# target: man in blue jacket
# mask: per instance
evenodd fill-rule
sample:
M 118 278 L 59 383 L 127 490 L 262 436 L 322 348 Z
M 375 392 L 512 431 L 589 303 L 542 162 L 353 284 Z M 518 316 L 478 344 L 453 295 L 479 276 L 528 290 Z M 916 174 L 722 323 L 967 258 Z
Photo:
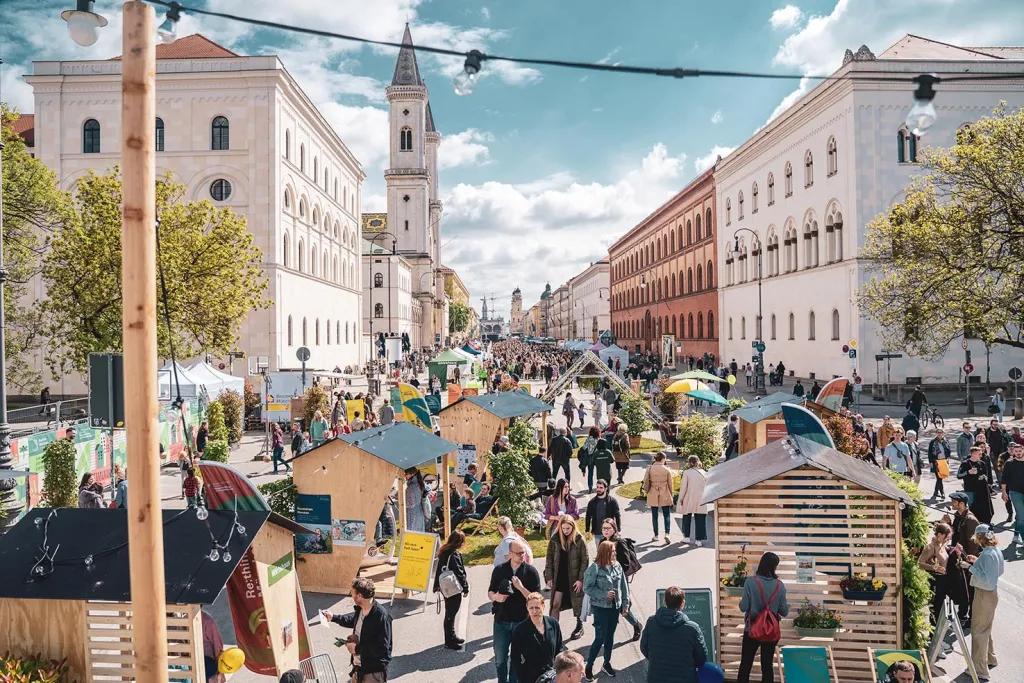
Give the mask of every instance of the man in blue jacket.
M 707 661 L 708 652 L 703 635 L 698 625 L 684 614 L 685 595 L 681 588 L 672 586 L 665 591 L 665 605 L 659 608 L 654 616 L 649 617 L 640 642 L 640 650 L 649 662 L 647 679 L 648 683 L 697 683 L 697 669 Z

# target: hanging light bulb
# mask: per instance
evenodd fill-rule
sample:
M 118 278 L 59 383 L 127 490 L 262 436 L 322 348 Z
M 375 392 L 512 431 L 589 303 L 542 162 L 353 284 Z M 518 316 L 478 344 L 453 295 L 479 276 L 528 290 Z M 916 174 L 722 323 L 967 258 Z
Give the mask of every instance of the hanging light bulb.
M 37 576 L 42 576 L 45 572 L 44 566 L 38 565 L 33 569 L 33 573 Z
M 453 80 L 454 90 L 457 95 L 463 96 L 467 96 L 472 94 L 479 76 L 483 54 L 477 50 L 471 50 L 466 56 L 463 71 L 458 74 Z
M 240 524 L 237 524 L 236 529 L 236 530 L 239 535 L 244 536 L 246 532 L 246 530 L 244 526 Z
M 66 10 L 61 13 L 61 17 L 67 22 L 69 35 L 78 45 L 85 47 L 91 46 L 97 41 L 99 34 L 99 29 L 107 25 L 107 19 L 93 11 L 94 0 L 77 0 L 75 10 Z
M 42 527 L 44 523 L 44 519 L 41 517 L 36 517 L 34 521 L 36 527 Z
M 205 506 L 200 505 L 196 509 L 196 514 L 197 518 L 201 521 L 208 519 L 209 513 Z
M 177 24 L 181 17 L 182 6 L 176 2 L 171 2 L 164 20 L 160 25 L 157 30 L 158 37 L 162 43 L 168 43 L 173 42 L 176 38 L 176 32 Z
M 220 558 L 220 551 L 215 547 L 209 552 L 209 559 L 214 562 L 218 561 Z
M 935 95 L 934 86 L 940 82 L 940 78 L 933 74 L 922 74 L 913 79 L 917 86 L 914 93 L 914 103 L 906 119 L 906 124 L 915 136 L 923 136 L 926 132 L 936 121 L 937 115 L 933 102 Z
M 226 563 L 230 563 L 231 561 L 231 554 L 226 550 L 225 550 L 222 556 L 223 562 Z

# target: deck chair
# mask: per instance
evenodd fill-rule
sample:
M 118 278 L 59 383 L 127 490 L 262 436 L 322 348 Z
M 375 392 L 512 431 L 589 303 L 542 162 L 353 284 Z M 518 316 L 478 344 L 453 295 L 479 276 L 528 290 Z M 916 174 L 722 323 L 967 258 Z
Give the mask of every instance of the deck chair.
M 832 651 L 830 646 L 784 646 L 777 650 L 776 657 L 779 670 L 781 683 L 839 683 Z
M 500 515 L 498 511 L 498 504 L 496 500 L 495 502 L 490 508 L 479 520 L 474 520 L 478 522 L 476 527 L 470 534 L 470 536 L 474 536 L 482 531 L 484 526 L 483 522 L 487 520 L 488 518 L 493 516 L 497 519 Z M 470 520 L 462 520 L 466 522 Z
M 898 661 L 909 661 L 915 666 L 916 672 L 915 683 L 934 683 L 927 658 L 922 650 L 882 649 L 876 649 L 868 648 L 867 651 L 875 683 L 894 683 L 894 679 L 888 675 L 891 666 Z
M 299 662 L 299 667 L 303 674 L 306 681 L 316 681 L 320 683 L 339 683 L 334 666 L 329 654 L 320 654 L 306 659 Z

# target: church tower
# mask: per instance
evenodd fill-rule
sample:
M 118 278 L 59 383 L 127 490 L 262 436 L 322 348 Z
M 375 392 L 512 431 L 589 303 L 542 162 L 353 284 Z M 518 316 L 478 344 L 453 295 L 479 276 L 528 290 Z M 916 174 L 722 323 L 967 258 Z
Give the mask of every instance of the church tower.
M 521 334 L 525 333 L 522 306 L 522 295 L 519 286 L 513 292 L 511 303 L 510 328 L 510 333 L 515 334 Z

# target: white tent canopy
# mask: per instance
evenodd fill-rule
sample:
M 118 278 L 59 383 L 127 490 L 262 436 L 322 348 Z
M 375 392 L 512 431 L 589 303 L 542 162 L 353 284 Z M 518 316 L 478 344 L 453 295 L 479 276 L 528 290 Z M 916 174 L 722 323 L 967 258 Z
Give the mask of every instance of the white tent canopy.
M 180 388 L 180 394 L 182 398 L 197 398 L 205 384 L 203 380 L 195 376 L 186 368 L 179 363 L 168 362 L 165 366 L 158 371 L 158 385 L 160 398 L 167 400 L 176 398 L 177 392 L 175 385 L 175 374 L 171 366 L 177 365 L 177 381 Z
M 607 367 L 608 358 L 615 358 L 619 360 L 623 370 L 629 365 L 629 352 L 614 344 L 597 352 L 597 354 Z
M 237 392 L 240 396 L 244 396 L 244 380 L 245 379 L 221 372 L 209 364 L 203 361 L 197 361 L 188 368 L 189 373 L 205 386 L 211 400 L 218 398 L 223 391 L 230 390 Z

